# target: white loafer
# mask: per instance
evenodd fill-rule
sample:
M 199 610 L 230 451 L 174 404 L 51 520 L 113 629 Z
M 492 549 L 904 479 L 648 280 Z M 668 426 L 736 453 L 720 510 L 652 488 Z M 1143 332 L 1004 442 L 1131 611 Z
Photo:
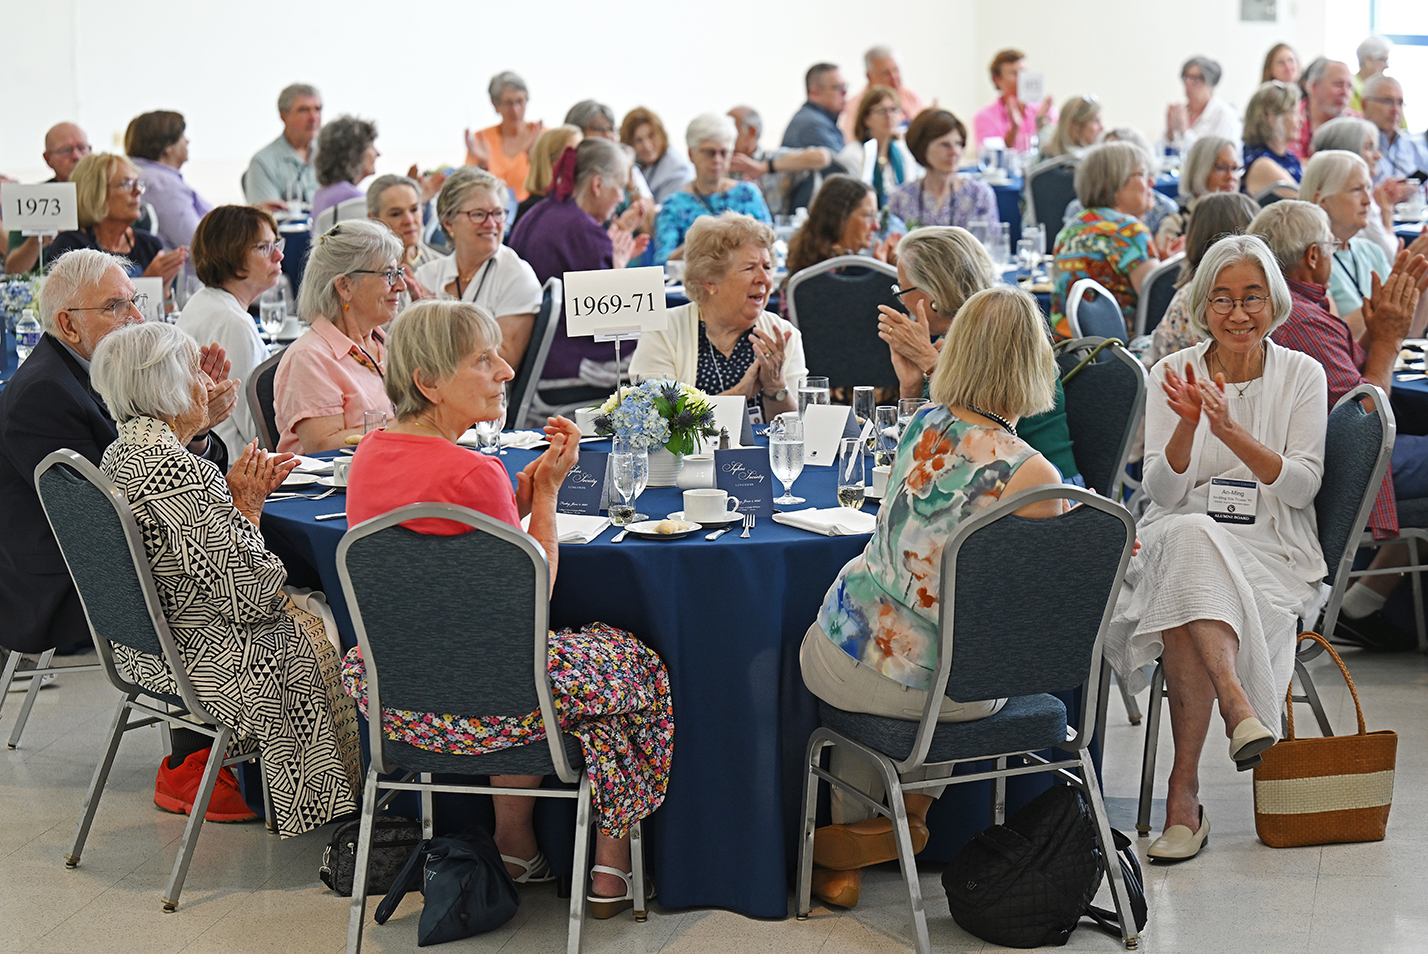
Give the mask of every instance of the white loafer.
M 1147 854 L 1150 858 L 1166 861 L 1182 861 L 1194 857 L 1207 841 L 1211 826 L 1202 806 L 1200 808 L 1200 823 L 1197 831 L 1191 832 L 1187 826 L 1177 825 L 1169 827 L 1147 848 Z
M 1275 741 L 1274 735 L 1256 717 L 1248 717 L 1235 726 L 1229 746 L 1230 757 L 1234 760 L 1239 771 L 1247 771 L 1262 763 L 1261 753 L 1273 745 Z

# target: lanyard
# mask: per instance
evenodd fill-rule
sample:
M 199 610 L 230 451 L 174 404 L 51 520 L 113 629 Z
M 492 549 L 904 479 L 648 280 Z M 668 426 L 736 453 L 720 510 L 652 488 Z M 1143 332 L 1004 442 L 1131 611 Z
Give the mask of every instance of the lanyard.
M 1366 297 L 1356 277 L 1357 267 L 1357 263 L 1356 254 L 1350 245 L 1346 250 L 1349 254 L 1351 260 L 1353 264 L 1353 270 L 1344 265 L 1337 252 L 1334 255 L 1334 261 L 1346 274 L 1361 299 Z
M 488 277 L 495 260 L 495 254 L 482 266 L 480 280 L 470 301 L 475 303 L 481 292 Z M 458 271 L 456 278 L 456 282 L 458 295 L 458 299 L 465 301 L 464 292 Z
M 695 184 L 691 183 L 690 188 L 692 193 L 709 212 L 710 214 L 717 215 L 719 214 L 711 202 L 709 198 L 720 193 L 711 194 L 711 196 L 706 196 L 700 192 Z

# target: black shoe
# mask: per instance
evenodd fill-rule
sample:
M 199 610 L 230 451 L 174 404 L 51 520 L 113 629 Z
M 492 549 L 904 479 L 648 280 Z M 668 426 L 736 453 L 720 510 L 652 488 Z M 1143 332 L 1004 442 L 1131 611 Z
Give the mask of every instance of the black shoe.
M 1354 645 L 1373 652 L 1401 652 L 1414 650 L 1418 647 L 1416 633 L 1403 631 L 1388 620 L 1381 610 L 1358 618 L 1339 617 L 1333 635 L 1334 641 Z

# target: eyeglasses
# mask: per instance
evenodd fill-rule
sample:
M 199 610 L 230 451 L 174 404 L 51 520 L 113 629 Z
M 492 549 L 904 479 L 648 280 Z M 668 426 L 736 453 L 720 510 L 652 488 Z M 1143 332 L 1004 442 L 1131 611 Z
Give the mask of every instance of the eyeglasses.
M 394 287 L 405 278 L 407 271 L 404 265 L 389 269 L 377 270 L 365 270 L 361 269 L 355 270 L 349 274 L 371 274 L 383 277 L 389 287 Z
M 141 316 L 148 299 L 147 294 L 138 294 L 131 298 L 120 298 L 101 306 L 76 306 L 64 310 L 71 311 L 96 310 L 94 311 L 108 312 L 114 320 L 121 320 L 136 310 Z
M 1216 164 L 1212 167 L 1214 172 L 1220 174 L 1236 174 L 1242 172 L 1243 165 L 1230 165 Z
M 459 210 L 454 214 L 466 216 L 472 224 L 477 226 L 484 225 L 489 219 L 500 223 L 507 218 L 507 211 L 504 207 L 495 209 Z
M 868 115 L 883 116 L 890 116 L 901 112 L 900 107 L 890 106 L 885 107 L 879 107 L 869 110 Z
M 1371 97 L 1364 97 L 1364 101 L 1395 108 L 1402 108 L 1404 104 L 1403 98 Z
M 262 257 L 267 258 L 272 256 L 274 252 L 282 252 L 285 247 L 285 238 L 280 237 L 274 241 L 267 242 L 252 246 L 253 250 L 258 251 Z
M 849 88 L 847 83 L 842 83 L 832 86 L 826 88 L 828 91 L 846 94 Z
M 1249 315 L 1259 315 L 1263 310 L 1270 300 L 1267 296 L 1252 295 L 1239 299 L 1220 297 L 1209 299 L 1209 306 L 1218 316 L 1227 316 L 1231 314 L 1237 304 Z
M 727 159 L 730 154 L 730 149 L 714 149 L 701 147 L 697 151 L 699 155 L 706 159 L 722 158 Z
M 147 183 L 142 179 L 126 178 L 110 184 L 109 188 L 118 190 L 124 192 L 133 192 L 141 195 L 145 193 L 147 189 Z
M 52 151 L 55 156 L 89 155 L 92 151 L 92 146 L 87 143 L 59 147 Z
M 1205 82 L 1205 78 L 1203 75 L 1186 73 L 1182 75 L 1182 81 L 1188 83 L 1197 84 L 1201 84 Z
M 892 284 L 891 289 L 894 296 L 900 298 L 909 293 L 916 291 L 921 291 L 916 286 L 911 286 L 904 288 L 897 284 Z

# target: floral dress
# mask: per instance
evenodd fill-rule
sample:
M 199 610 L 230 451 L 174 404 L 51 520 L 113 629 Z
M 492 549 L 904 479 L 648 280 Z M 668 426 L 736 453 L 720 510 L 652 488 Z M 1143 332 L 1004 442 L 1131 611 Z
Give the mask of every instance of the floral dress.
M 1091 278 L 1107 289 L 1117 300 L 1128 329 L 1133 325 L 1138 297 L 1130 276 L 1139 265 L 1159 260 L 1159 254 L 1149 229 L 1140 219 L 1107 207 L 1087 209 L 1065 226 L 1056 238 L 1050 320 L 1054 331 L 1061 337 L 1070 337 L 1065 312 L 1067 299 L 1074 284 L 1080 279 Z
M 1016 469 L 1038 452 L 1006 430 L 963 422 L 942 405 L 929 405 L 915 414 L 902 438 L 888 483 L 891 492 L 879 510 L 876 529 L 864 552 L 845 565 L 825 597 L 817 622 L 829 639 L 855 659 L 903 685 L 926 691 L 930 685 L 939 654 L 940 572 L 944 544 L 960 523 L 999 500 Z
M 924 194 L 924 181 L 904 183 L 892 191 L 887 203 L 890 212 L 903 220 L 909 229 L 930 226 L 958 226 L 966 228 L 973 222 L 981 220 L 996 222 L 1000 218 L 994 190 L 982 180 L 960 175 L 958 184 L 945 203 Z
M 653 259 L 655 264 L 663 264 L 684 242 L 687 231 L 696 219 L 705 215 L 718 215 L 728 210 L 749 215 L 767 224 L 772 224 L 772 219 L 762 193 L 754 183 L 738 182 L 728 190 L 710 195 L 681 191 L 670 194 L 663 203 L 655 227 Z
M 1207 335 L 1191 325 L 1188 304 L 1188 283 L 1177 290 L 1164 315 L 1153 331 L 1151 344 L 1142 355 L 1142 361 L 1148 370 L 1162 358 L 1170 354 L 1190 347 L 1205 339 Z

